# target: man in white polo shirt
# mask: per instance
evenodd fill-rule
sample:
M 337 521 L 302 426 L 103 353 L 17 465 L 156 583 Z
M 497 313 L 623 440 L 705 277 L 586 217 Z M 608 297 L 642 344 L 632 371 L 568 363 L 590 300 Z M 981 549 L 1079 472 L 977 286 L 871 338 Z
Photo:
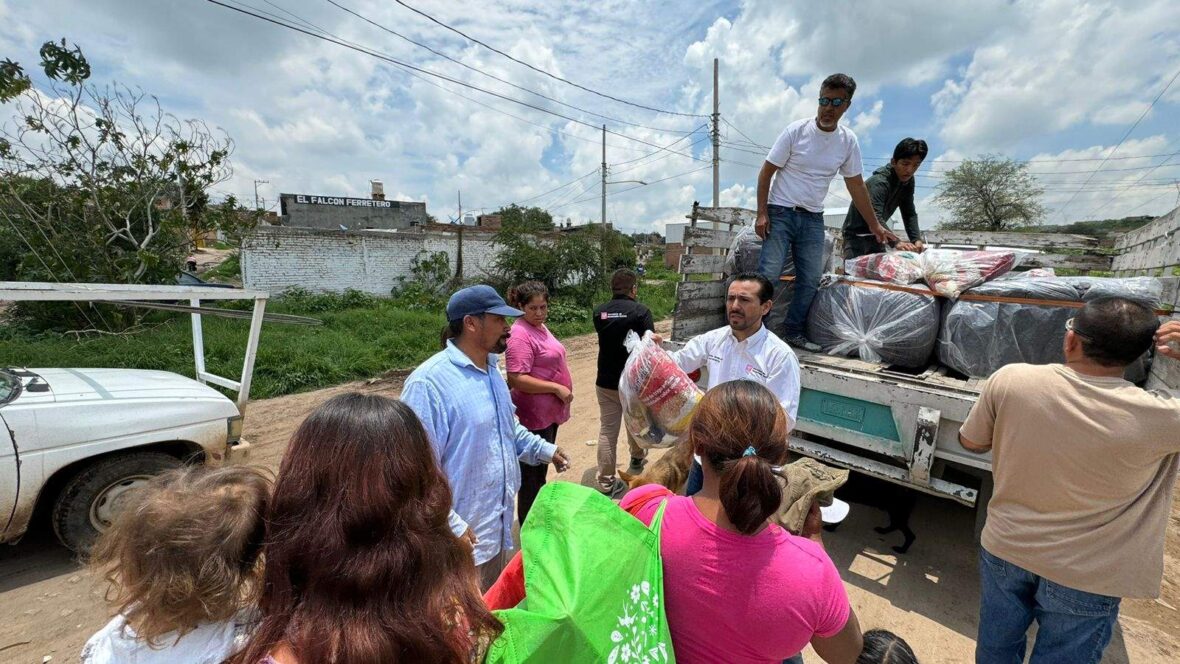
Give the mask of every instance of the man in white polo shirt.
M 769 312 L 772 305 L 773 287 L 767 278 L 758 273 L 740 273 L 734 277 L 728 289 L 726 302 L 728 325 L 694 337 L 683 349 L 670 353 L 682 370 L 689 374 L 705 366 L 708 376 L 707 389 L 725 382 L 743 379 L 755 381 L 767 387 L 780 402 L 788 418 L 788 426 L 794 429 L 800 396 L 800 368 L 795 354 L 788 345 L 764 326 L 762 320 Z M 691 495 L 700 476 L 699 462 L 694 462 L 687 491 Z
M 764 240 L 758 270 L 769 279 L 778 280 L 789 254 L 795 264 L 795 289 L 785 322 L 784 340 L 792 346 L 813 352 L 821 351 L 820 346 L 807 340 L 803 332 L 808 312 L 816 293 L 822 273 L 824 235 L 823 212 L 829 185 L 838 173 L 842 176 L 854 206 L 865 220 L 870 231 L 880 243 L 896 243 L 899 239 L 881 224 L 876 215 L 862 175 L 861 153 L 856 135 L 839 121 L 849 107 L 856 88 L 855 80 L 844 74 L 833 74 L 825 79 L 821 86 L 816 117 L 792 122 L 780 135 L 767 156 L 758 178 L 756 233 Z

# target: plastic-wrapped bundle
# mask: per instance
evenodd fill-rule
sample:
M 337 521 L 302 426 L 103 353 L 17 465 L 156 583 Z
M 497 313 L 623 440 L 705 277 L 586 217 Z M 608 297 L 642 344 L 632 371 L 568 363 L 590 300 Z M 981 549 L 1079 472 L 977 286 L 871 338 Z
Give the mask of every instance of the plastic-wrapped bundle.
M 1015 363 L 1046 364 L 1063 361 L 1062 352 L 1066 321 L 1077 314 L 1076 306 L 1058 306 L 971 300 L 974 296 L 1019 298 L 1081 303 L 1108 296 L 1118 296 L 1138 301 L 1154 308 L 1158 307 L 1163 287 L 1157 279 L 1146 277 L 1121 279 L 1088 277 L 1060 277 L 1046 278 L 1025 277 L 998 280 L 972 288 L 959 300 L 944 308 L 939 347 L 939 359 L 943 364 L 971 377 L 985 378 L 1004 365 Z M 1142 371 L 1141 367 L 1136 371 L 1128 371 L 1128 379 L 1135 380 Z
M 633 331 L 628 333 L 625 344 L 630 354 L 624 367 L 619 389 L 627 429 L 640 445 L 646 448 L 670 447 L 687 434 L 693 412 L 704 394 L 667 353 L 654 342 L 649 331 L 641 340 Z
M 940 304 L 932 292 L 921 286 L 907 287 L 904 291 L 885 287 L 879 282 L 840 278 L 830 275 L 820 287 L 809 314 L 806 335 L 831 355 L 857 355 L 862 360 L 915 368 L 926 366 L 932 356 L 938 335 Z
M 757 272 L 758 268 L 763 240 L 757 236 L 752 226 L 744 226 L 738 229 L 723 267 L 724 274 L 731 275 L 743 272 Z M 822 273 L 834 271 L 833 259 L 835 252 L 836 235 L 832 232 L 825 230 Z M 788 253 L 780 276 L 795 275 L 795 270 L 793 257 Z
M 1035 278 L 1056 277 L 1055 268 L 1047 267 L 1045 268 L 1036 268 L 1021 272 L 1009 272 L 996 278 L 996 280 L 1005 280 L 1020 279 Z
M 906 251 L 892 251 L 884 253 L 869 254 L 845 261 L 845 273 L 852 277 L 867 279 L 903 285 L 912 284 L 922 279 L 924 274 L 920 254 Z
M 976 251 L 963 251 L 939 249 L 932 249 L 921 254 L 922 277 L 936 293 L 954 299 L 964 290 L 991 280 L 1008 272 L 1014 267 L 1016 256 L 1014 252 Z

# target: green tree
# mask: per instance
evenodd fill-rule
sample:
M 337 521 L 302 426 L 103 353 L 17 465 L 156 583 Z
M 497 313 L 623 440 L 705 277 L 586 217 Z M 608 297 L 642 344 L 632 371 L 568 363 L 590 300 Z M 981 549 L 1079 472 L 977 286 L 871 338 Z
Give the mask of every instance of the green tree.
M 557 233 L 528 234 L 502 228 L 493 239 L 499 250 L 491 277 L 503 288 L 527 280 L 543 281 L 552 293 L 570 294 L 580 304 L 589 305 L 595 296 L 607 288 L 610 274 L 619 267 L 634 267 L 636 258 L 631 239 L 612 229 L 595 224 Z
M 501 216 L 501 228 L 507 230 L 520 233 L 533 233 L 549 231 L 554 229 L 554 223 L 551 213 L 539 207 L 530 207 L 526 208 L 513 204 L 499 210 L 493 214 Z
M 213 205 L 208 190 L 230 178 L 233 143 L 221 130 L 210 130 L 201 120 L 181 120 L 165 112 L 156 98 L 118 84 L 100 88 L 88 83 L 91 69 L 80 49 L 60 43 L 47 42 L 40 48 L 41 67 L 50 83 L 45 90 L 37 90 L 17 62 L 0 61 L 0 99 L 14 119 L 0 127 L 0 224 L 8 240 L 0 239 L 0 247 L 15 240 L 22 249 L 15 276 L 25 280 L 113 283 L 173 283 L 198 235 L 217 229 L 237 238 L 258 222 L 260 214 L 247 212 L 232 198 Z M 114 316 L 126 325 L 134 321 L 134 316 Z
M 1038 225 L 1047 211 L 1039 202 L 1043 189 L 1024 164 L 992 155 L 986 155 L 973 160 L 965 160 L 957 167 L 947 172 L 935 199 L 937 203 L 945 208 L 949 219 L 940 224 L 940 228 L 954 230 L 993 231 L 1009 231 Z

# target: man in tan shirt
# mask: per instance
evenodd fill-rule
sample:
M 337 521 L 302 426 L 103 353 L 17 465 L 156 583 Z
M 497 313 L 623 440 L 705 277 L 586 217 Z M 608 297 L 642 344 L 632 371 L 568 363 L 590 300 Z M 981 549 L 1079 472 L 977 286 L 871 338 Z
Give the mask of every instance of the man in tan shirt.
M 1122 597 L 1158 597 L 1162 578 L 1164 539 L 1180 457 L 1180 403 L 1169 395 L 1142 390 L 1123 379 L 1125 367 L 1153 346 L 1159 322 L 1151 309 L 1126 299 L 1108 298 L 1088 303 L 1067 324 L 1064 346 L 1065 365 L 1007 365 L 991 377 L 959 433 L 962 446 L 974 452 L 992 451 L 995 488 L 982 535 L 980 621 L 976 654 L 976 664 L 1018 664 L 1024 661 L 1026 633 L 1034 619 L 1039 625 L 1030 662 L 1098 663 L 1109 642 Z

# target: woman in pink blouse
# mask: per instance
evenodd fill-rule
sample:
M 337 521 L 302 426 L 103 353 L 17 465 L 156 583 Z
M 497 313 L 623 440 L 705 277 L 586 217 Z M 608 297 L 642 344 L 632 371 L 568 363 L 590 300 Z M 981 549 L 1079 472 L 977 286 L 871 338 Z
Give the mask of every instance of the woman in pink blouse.
M 776 397 L 763 386 L 745 379 L 723 383 L 708 391 L 695 410 L 687 441 L 703 459 L 703 489 L 692 497 L 677 496 L 655 484 L 630 490 L 620 506 L 649 524 L 662 501 L 667 501 L 660 533 L 666 613 L 678 664 L 777 664 L 795 656 L 810 643 L 821 658 L 830 664 L 853 664 L 861 650 L 862 635 L 837 570 L 819 542 L 820 512 L 814 505 L 804 530 L 812 538 L 793 535 L 769 520 L 780 505 L 783 493 L 772 468 L 786 462 L 788 421 Z
M 525 313 L 513 323 L 507 346 L 506 355 L 507 380 L 518 419 L 524 427 L 548 441 L 555 444 L 558 426 L 570 419 L 570 403 L 573 399 L 572 378 L 567 364 L 565 348 L 545 325 L 548 313 L 549 294 L 545 285 L 537 281 L 528 281 L 510 289 L 507 302 Z M 518 520 L 523 524 L 536 496 L 546 481 L 547 465 L 532 466 L 520 463 L 521 481 L 517 504 Z

